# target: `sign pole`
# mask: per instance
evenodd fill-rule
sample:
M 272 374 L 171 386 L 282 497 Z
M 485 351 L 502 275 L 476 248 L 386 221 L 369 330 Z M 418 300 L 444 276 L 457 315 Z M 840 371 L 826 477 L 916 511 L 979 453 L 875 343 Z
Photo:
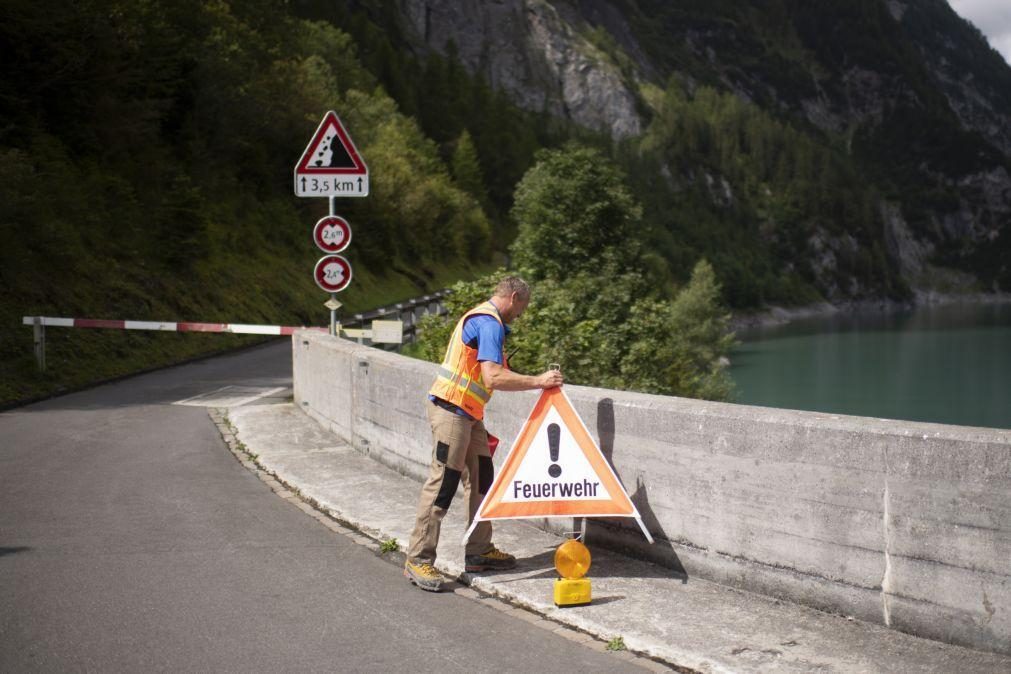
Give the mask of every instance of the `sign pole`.
M 336 318 L 337 308 L 334 306 L 337 302 L 336 293 L 331 293 L 330 296 L 331 306 L 330 313 L 329 334 L 333 337 L 338 336 Z M 335 196 L 330 195 L 328 199 L 329 207 L 329 216 L 336 216 L 335 207 Z

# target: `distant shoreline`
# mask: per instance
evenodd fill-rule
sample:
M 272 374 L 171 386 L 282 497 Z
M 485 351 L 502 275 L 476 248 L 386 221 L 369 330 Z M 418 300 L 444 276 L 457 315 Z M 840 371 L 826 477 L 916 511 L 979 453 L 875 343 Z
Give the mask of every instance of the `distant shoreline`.
M 794 307 L 771 306 L 758 311 L 731 315 L 730 326 L 734 332 L 756 328 L 777 326 L 786 324 L 796 320 L 845 314 L 884 314 L 899 311 L 909 311 L 920 307 L 956 304 L 1000 304 L 1011 303 L 1011 293 L 972 293 L 968 294 L 942 293 L 931 291 L 918 291 L 914 300 L 902 302 L 885 298 L 881 299 L 850 301 L 837 304 L 823 302 Z

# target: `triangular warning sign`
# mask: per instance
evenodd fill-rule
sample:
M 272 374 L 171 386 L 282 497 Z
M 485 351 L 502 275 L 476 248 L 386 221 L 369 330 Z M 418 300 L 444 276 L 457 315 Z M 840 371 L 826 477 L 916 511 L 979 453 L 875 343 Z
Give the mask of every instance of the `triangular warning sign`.
M 325 115 L 312 139 L 307 146 L 296 166 L 295 175 L 319 176 L 326 175 L 368 175 L 368 169 L 339 118 L 334 111 L 329 111 Z
M 635 517 L 650 543 L 653 539 L 642 523 L 640 515 L 606 459 L 561 387 L 543 391 L 517 437 L 499 473 L 481 504 L 465 537 L 465 542 L 476 524 L 482 520 L 558 517 Z

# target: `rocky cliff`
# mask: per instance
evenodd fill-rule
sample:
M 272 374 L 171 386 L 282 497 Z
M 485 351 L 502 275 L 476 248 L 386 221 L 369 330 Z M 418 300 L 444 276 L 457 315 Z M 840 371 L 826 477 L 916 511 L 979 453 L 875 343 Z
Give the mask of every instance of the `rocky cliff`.
M 519 106 L 534 111 L 545 110 L 557 116 L 566 117 L 585 127 L 606 132 L 618 139 L 642 133 L 643 120 L 638 111 L 635 90 L 608 56 L 585 37 L 586 24 L 572 8 L 541 0 L 403 0 L 401 7 L 412 37 L 417 44 L 446 54 L 453 47 L 459 59 L 472 72 L 481 73 L 493 87 L 506 91 Z

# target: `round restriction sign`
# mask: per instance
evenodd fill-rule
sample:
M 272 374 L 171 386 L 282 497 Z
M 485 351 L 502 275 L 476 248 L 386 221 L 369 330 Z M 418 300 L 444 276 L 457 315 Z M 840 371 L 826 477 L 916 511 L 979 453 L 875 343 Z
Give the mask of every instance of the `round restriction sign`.
M 349 224 L 343 217 L 331 215 L 322 218 L 315 225 L 313 234 L 316 245 L 326 253 L 338 253 L 347 248 L 351 240 L 351 229 Z
M 321 258 L 315 266 L 314 277 L 318 286 L 325 291 L 334 293 L 342 291 L 351 283 L 352 271 L 350 263 L 343 257 L 339 255 L 328 255 Z

